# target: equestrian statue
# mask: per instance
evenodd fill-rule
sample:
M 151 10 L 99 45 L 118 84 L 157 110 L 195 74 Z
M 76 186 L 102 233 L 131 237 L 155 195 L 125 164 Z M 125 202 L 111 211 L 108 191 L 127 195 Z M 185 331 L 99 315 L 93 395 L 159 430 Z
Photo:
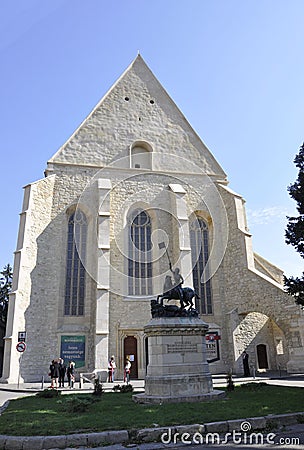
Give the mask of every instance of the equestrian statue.
M 181 287 L 184 281 L 179 268 L 172 269 L 172 265 L 167 252 L 166 251 L 169 262 L 169 268 L 173 275 L 174 282 L 172 281 L 172 277 L 169 275 L 166 276 L 162 294 L 158 295 L 156 300 L 151 300 L 151 307 L 152 317 L 157 317 L 188 316 L 198 317 L 198 313 L 193 304 L 193 298 L 199 299 L 199 297 L 193 289 L 189 287 Z M 164 300 L 179 300 L 180 304 L 180 307 L 173 305 L 164 305 Z

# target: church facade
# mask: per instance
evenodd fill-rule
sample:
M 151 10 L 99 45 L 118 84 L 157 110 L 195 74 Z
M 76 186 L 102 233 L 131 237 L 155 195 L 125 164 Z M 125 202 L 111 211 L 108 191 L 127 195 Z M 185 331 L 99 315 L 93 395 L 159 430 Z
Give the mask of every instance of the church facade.
M 75 361 L 78 372 L 106 372 L 110 355 L 115 355 L 118 379 L 122 377 L 126 356 L 131 360 L 131 378 L 144 378 L 149 355 L 144 326 L 151 318 L 150 301 L 163 292 L 165 281 L 174 282 L 173 273 L 177 267 L 183 278 L 183 286 L 193 287 L 197 295 L 195 306 L 203 320 L 210 326 L 206 337 L 211 373 L 242 372 L 242 352 L 247 350 L 251 370 L 286 370 L 291 373 L 304 372 L 304 327 L 303 312 L 282 289 L 283 272 L 253 251 L 243 198 L 228 187 L 227 175 L 139 55 L 69 139 L 48 162 L 44 178 L 25 187 L 14 266 L 13 288 L 10 298 L 6 333 L 2 382 L 17 383 L 19 364 L 21 381 L 36 381 L 47 375 L 50 361 L 59 357 Z M 22 354 L 15 348 L 22 337 L 27 347 Z

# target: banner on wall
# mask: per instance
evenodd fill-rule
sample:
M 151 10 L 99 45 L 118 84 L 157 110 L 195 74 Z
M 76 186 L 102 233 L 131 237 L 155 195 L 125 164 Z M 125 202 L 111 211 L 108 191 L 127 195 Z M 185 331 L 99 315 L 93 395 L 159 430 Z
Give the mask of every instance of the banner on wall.
M 75 367 L 78 368 L 85 366 L 85 336 L 73 335 L 67 336 L 61 336 L 61 346 L 60 357 L 65 360 L 66 366 L 71 361 L 75 362 Z

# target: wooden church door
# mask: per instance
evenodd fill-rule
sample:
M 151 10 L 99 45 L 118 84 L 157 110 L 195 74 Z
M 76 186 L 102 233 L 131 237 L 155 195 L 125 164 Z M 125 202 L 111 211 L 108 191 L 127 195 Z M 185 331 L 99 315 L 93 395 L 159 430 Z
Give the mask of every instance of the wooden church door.
M 124 365 L 127 357 L 128 355 L 131 363 L 130 380 L 134 379 L 138 379 L 138 371 L 137 350 L 137 339 L 133 336 L 127 336 L 124 340 Z

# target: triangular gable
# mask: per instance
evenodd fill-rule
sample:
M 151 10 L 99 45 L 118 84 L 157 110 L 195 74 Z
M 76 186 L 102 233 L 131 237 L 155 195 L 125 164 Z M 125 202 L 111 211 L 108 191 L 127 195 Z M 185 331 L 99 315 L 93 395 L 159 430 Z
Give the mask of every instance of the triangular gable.
M 120 158 L 128 157 L 130 147 L 135 141 L 142 140 L 150 143 L 154 152 L 175 155 L 177 158 L 191 160 L 205 173 L 226 179 L 226 175 L 216 160 L 195 132 L 182 113 L 153 74 L 139 54 L 135 59 L 68 140 L 48 162 L 74 165 L 103 167 Z

